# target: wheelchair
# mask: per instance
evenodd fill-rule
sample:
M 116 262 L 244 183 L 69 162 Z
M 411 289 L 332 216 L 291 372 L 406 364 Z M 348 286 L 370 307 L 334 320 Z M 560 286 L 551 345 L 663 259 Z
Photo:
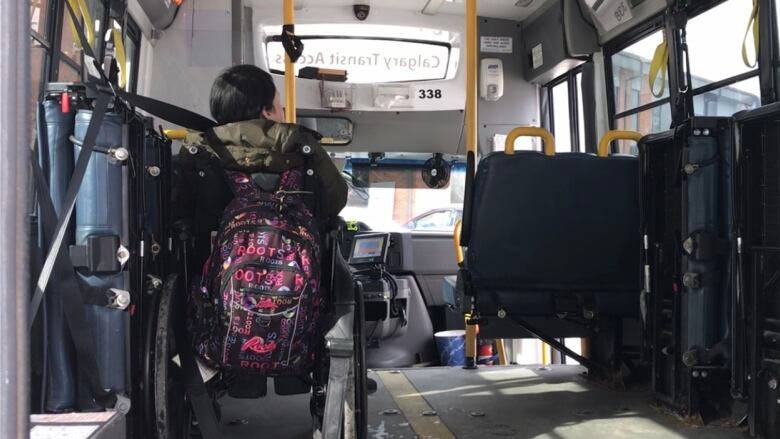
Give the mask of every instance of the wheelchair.
M 310 374 L 298 377 L 275 377 L 274 388 L 278 396 L 310 394 L 310 412 L 312 419 L 313 438 L 363 439 L 367 437 L 367 372 L 365 360 L 363 294 L 359 284 L 354 282 L 347 266 L 340 253 L 339 244 L 343 222 L 339 221 L 323 238 L 322 284 L 326 291 L 328 305 L 322 318 L 325 323 L 321 343 L 317 346 L 318 358 Z M 201 434 L 187 387 L 180 354 L 184 348 L 192 349 L 188 343 L 181 343 L 185 322 L 186 272 L 168 275 L 160 294 L 156 297 L 146 333 L 146 369 L 144 379 L 146 419 L 153 420 L 155 437 L 159 439 L 209 438 Z M 220 417 L 218 399 L 226 395 L 236 398 L 257 398 L 266 396 L 266 378 L 253 376 L 249 382 L 225 373 L 219 373 L 205 382 L 218 422 Z M 332 403 L 340 422 L 327 423 L 325 419 L 329 395 L 333 391 L 344 396 Z M 344 389 L 329 389 L 329 385 L 337 387 L 338 381 L 328 381 L 333 373 L 347 378 L 339 380 Z M 334 362 L 334 352 L 345 361 Z M 180 254 L 188 248 L 184 240 Z M 331 425 L 329 431 L 323 431 L 327 424 Z

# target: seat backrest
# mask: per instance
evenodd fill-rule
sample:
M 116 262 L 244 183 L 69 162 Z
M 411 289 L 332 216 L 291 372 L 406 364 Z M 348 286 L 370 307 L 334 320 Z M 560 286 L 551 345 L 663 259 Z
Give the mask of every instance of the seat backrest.
M 493 153 L 480 162 L 475 176 L 471 223 L 463 225 L 471 231 L 466 263 L 474 284 L 480 286 L 535 291 L 613 291 L 638 290 L 640 283 L 639 173 L 637 158 L 623 156 L 601 157 L 580 153 L 559 154 L 550 157 L 537 152 L 519 151 L 513 155 Z

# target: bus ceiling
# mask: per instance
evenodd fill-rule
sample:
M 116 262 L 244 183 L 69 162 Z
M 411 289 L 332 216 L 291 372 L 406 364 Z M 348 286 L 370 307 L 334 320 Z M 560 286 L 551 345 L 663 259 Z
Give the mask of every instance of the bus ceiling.
M 466 99 L 464 0 L 297 0 L 294 5 L 295 33 L 304 43 L 304 53 L 295 66 L 298 75 L 303 67 L 321 67 L 347 70 L 346 82 L 297 78 L 295 103 L 299 117 L 343 117 L 350 120 L 349 141 L 340 140 L 330 149 L 340 151 L 393 151 L 465 154 L 464 110 Z M 633 7 L 617 21 L 605 16 L 606 4 L 623 3 L 601 0 L 505 0 L 478 3 L 478 61 L 491 61 L 483 68 L 499 66 L 503 73 L 503 98 L 479 97 L 479 145 L 487 151 L 515 126 L 540 126 L 538 86 L 582 62 L 607 40 L 663 9 L 666 0 L 631 0 Z M 272 72 L 284 102 L 285 55 L 279 36 L 283 19 L 282 0 L 224 0 L 205 2 L 182 0 L 130 0 L 129 9 L 133 15 L 145 14 L 142 26 L 151 42 L 141 64 L 141 93 L 208 115 L 208 85 L 224 67 L 239 63 L 251 63 Z M 536 68 L 530 65 L 535 48 L 544 46 L 542 67 Z M 356 4 L 370 4 L 370 8 L 357 10 Z

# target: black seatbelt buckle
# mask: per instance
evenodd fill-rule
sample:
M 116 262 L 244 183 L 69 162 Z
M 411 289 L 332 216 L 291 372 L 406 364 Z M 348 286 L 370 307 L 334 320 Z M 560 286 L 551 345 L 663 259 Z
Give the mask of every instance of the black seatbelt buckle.
M 70 246 L 69 251 L 72 263 L 75 268 L 83 268 L 88 274 L 105 273 L 113 273 L 121 271 L 123 265 L 119 254 L 122 248 L 119 236 L 113 235 L 89 236 L 85 245 L 76 245 Z

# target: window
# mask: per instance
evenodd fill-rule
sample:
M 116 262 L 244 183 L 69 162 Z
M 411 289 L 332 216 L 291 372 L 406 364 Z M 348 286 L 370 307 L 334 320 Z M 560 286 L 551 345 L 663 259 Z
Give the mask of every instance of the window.
M 38 35 L 42 36 L 46 34 L 47 21 L 49 10 L 49 0 L 31 0 L 30 4 L 31 24 L 31 31 Z
M 761 105 L 758 69 L 746 66 L 742 58 L 742 42 L 753 4 L 740 0 L 728 0 L 692 18 L 686 26 L 689 51 L 694 113 L 698 116 L 730 116 L 739 111 L 755 108 Z M 752 47 L 752 36 L 748 35 L 747 44 Z M 748 49 L 749 58 L 753 58 L 752 49 Z
M 429 188 L 422 179 L 421 167 L 431 156 L 427 154 L 386 153 L 384 158 L 372 164 L 366 153 L 351 153 L 345 160 L 345 170 L 349 187 L 347 206 L 340 214 L 344 219 L 361 221 L 375 230 L 388 231 L 398 230 L 453 233 L 455 221 L 461 218 L 465 178 L 464 156 L 444 157 L 452 164 L 450 182 L 446 187 L 438 189 Z
M 636 131 L 644 134 L 660 132 L 667 130 L 671 124 L 671 110 L 668 103 L 647 110 L 616 119 L 614 128 L 620 130 Z M 638 153 L 636 142 L 625 140 L 620 140 L 613 142 L 614 153 L 637 155 Z
M 698 81 L 699 85 L 715 82 L 753 70 L 744 64 L 742 57 L 742 44 L 746 29 L 753 5 L 753 1 L 735 0 L 728 0 L 690 19 L 686 26 L 690 63 L 691 74 L 694 78 L 694 87 Z M 752 47 L 752 34 L 749 34 L 747 43 Z M 752 49 L 749 51 L 751 61 L 753 57 Z
M 556 140 L 556 152 L 571 152 L 573 148 L 572 142 L 569 97 L 569 82 L 568 80 L 552 87 L 553 132 Z
M 45 83 L 54 81 L 69 82 L 77 82 L 81 80 L 81 50 L 75 43 L 76 39 L 71 29 L 68 12 L 64 1 L 44 0 L 30 0 L 31 72 L 31 120 L 35 121 L 35 111 Z M 96 56 L 102 59 L 102 42 L 109 16 L 108 0 L 85 0 L 91 13 L 95 32 Z M 128 67 L 130 90 L 135 87 L 141 37 L 140 29 L 128 15 L 126 44 L 128 51 Z M 119 13 L 125 13 L 123 8 Z
M 426 214 L 425 214 L 407 223 L 408 228 L 416 230 L 446 230 L 454 226 L 453 213 L 451 210 L 441 210 Z
M 660 72 L 652 91 L 650 87 L 650 65 L 656 49 L 663 41 L 663 29 L 650 28 L 650 33 L 613 50 L 608 62 L 612 72 L 608 76 L 611 80 L 611 109 L 613 129 L 636 131 L 644 135 L 664 131 L 671 127 L 671 112 L 668 82 L 664 83 Z M 635 141 L 619 140 L 612 144 L 613 152 L 636 155 L 638 151 Z
M 650 89 L 649 80 L 650 64 L 656 48 L 663 40 L 662 30 L 658 30 L 611 56 L 612 79 L 614 108 L 616 114 L 625 113 L 637 108 L 647 106 L 656 102 L 668 100 L 669 93 L 668 84 L 664 84 L 663 93 L 659 94 L 661 87 L 660 74 L 655 91 L 661 96 L 655 97 Z
M 544 94 L 542 101 L 546 100 L 547 108 L 543 110 L 548 121 L 548 128 L 555 137 L 556 152 L 586 152 L 585 137 L 585 123 L 582 88 L 583 80 L 582 68 L 577 68 L 544 86 L 542 90 Z

